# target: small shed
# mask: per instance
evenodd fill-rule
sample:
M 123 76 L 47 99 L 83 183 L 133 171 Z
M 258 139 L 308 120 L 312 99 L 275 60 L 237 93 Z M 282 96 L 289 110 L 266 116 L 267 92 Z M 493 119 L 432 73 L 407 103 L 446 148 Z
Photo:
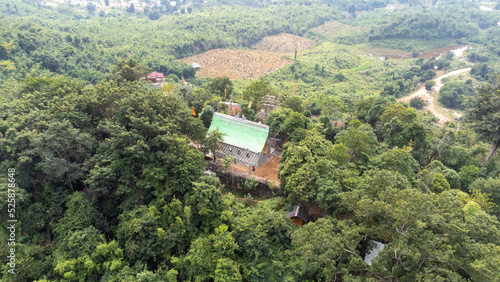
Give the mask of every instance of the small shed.
M 308 212 L 306 208 L 307 207 L 299 206 L 298 205 L 293 207 L 292 211 L 287 214 L 287 215 L 292 221 L 296 226 L 302 226 L 306 223 L 307 223 L 308 216 Z
M 191 64 L 194 69 L 196 70 L 200 70 L 201 69 L 201 65 L 197 63 L 193 63 Z

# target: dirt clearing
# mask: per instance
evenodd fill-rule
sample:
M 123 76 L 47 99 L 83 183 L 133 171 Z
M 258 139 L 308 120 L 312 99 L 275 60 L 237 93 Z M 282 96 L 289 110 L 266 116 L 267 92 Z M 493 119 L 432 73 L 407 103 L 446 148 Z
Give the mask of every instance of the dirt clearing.
M 254 45 L 253 44 L 252 49 L 269 52 L 286 53 L 293 53 L 297 51 L 309 50 L 315 47 L 315 45 L 313 41 L 299 36 L 285 33 L 282 33 L 277 35 L 265 37 Z
M 292 62 L 292 60 L 284 58 L 280 54 L 258 51 L 237 50 L 227 49 L 215 49 L 193 56 L 184 58 L 179 60 L 188 64 L 197 63 L 201 65 L 201 69 L 197 71 L 196 75 L 200 77 L 209 77 L 213 78 L 226 76 L 233 80 L 247 78 L 256 79 L 273 72 Z
M 242 173 L 245 173 L 251 176 L 261 179 L 275 182 L 276 187 L 279 187 L 280 182 L 278 176 L 278 172 L 281 156 L 272 156 L 270 160 L 265 163 L 261 165 L 256 167 L 255 173 L 251 172 L 247 166 L 242 163 L 238 162 L 230 166 L 230 170 L 235 170 Z

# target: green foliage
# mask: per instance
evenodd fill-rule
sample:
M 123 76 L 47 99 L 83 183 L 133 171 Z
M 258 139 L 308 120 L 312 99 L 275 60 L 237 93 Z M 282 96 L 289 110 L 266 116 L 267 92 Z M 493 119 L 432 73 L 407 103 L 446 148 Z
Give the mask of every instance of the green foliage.
M 435 84 L 435 82 L 431 80 L 427 81 L 426 81 L 424 85 L 425 85 L 425 89 L 429 91 L 431 91 L 432 88 Z
M 275 90 L 262 78 L 255 81 L 250 84 L 244 89 L 243 94 L 243 99 L 252 102 L 251 108 L 257 113 L 262 107 L 263 97 L 266 95 L 275 95 Z
M 474 182 L 480 175 L 480 168 L 474 165 L 469 165 L 471 166 L 464 166 L 460 168 L 459 176 L 462 184 L 462 189 L 468 190 L 467 189 L 470 184 Z
M 491 195 L 490 199 L 495 205 L 492 212 L 494 214 L 498 217 L 500 216 L 500 196 L 499 192 L 500 186 L 499 187 L 500 181 L 500 177 L 492 178 L 484 179 L 480 178 L 471 183 L 469 187 L 469 191 L 481 191 L 482 193 L 486 193 Z
M 288 108 L 284 108 L 280 107 L 272 111 L 267 115 L 266 124 L 269 125 L 270 129 L 273 134 L 277 134 L 281 132 L 285 132 L 284 126 L 285 120 L 289 117 L 292 112 L 292 110 Z
M 203 110 L 200 115 L 200 119 L 203 121 L 203 125 L 207 128 L 209 128 L 213 117 L 214 111 L 212 107 L 208 105 L 204 107 Z
M 231 96 L 232 98 L 233 88 L 233 84 L 228 77 L 218 77 L 211 81 L 207 86 L 207 90 L 217 96 L 219 96 L 224 99 L 227 93 L 227 98 L 228 100 Z
M 422 109 L 427 104 L 422 99 L 418 97 L 415 97 L 410 100 L 410 106 L 416 109 Z
M 447 83 L 440 89 L 438 101 L 448 108 L 464 109 L 465 105 L 465 101 L 467 96 L 471 96 L 474 94 L 474 90 L 471 87 L 464 84 L 452 83 Z
M 441 173 L 435 173 L 433 179 L 433 186 L 432 190 L 437 193 L 444 192 L 442 191 L 446 190 L 450 189 L 450 185 L 448 182 Z
M 220 146 L 220 142 L 223 141 L 224 133 L 219 130 L 220 129 L 216 129 L 208 132 L 206 137 L 203 142 L 203 146 L 213 154 L 214 160 L 215 162 L 216 158 L 216 151 L 219 147 Z
M 250 178 L 246 178 L 244 182 L 244 188 L 247 190 L 254 190 L 258 185 L 258 183 L 254 177 L 248 177 Z
M 371 30 L 369 36 L 369 40 L 408 38 L 415 38 L 428 40 L 432 39 L 455 38 L 471 37 L 477 33 L 480 28 L 484 28 L 495 25 L 490 21 L 484 24 L 478 25 L 475 21 L 471 21 L 471 14 L 464 9 L 437 8 L 423 12 L 415 12 L 410 10 L 407 14 L 400 16 L 391 23 Z M 488 18 L 487 14 L 478 14 L 478 18 Z
M 228 169 L 235 160 L 235 158 L 231 156 L 225 156 L 223 162 L 224 169 L 227 173 Z
M 497 149 L 500 145 L 500 132 L 498 129 L 498 124 L 500 124 L 500 117 L 499 113 L 500 105 L 500 91 L 489 84 L 487 84 L 480 87 L 476 96 L 469 98 L 469 104 L 470 106 L 467 112 L 467 117 L 471 122 L 471 126 L 481 139 L 493 143 L 493 145 L 489 155 L 486 157 L 485 162 L 494 155 Z
M 338 133 L 336 137 L 336 144 L 344 144 L 348 148 L 348 152 L 351 157 L 351 161 L 357 163 L 362 163 L 368 160 L 368 157 L 373 154 L 375 147 L 377 142 L 376 137 L 371 127 L 365 124 L 357 128 L 351 127 Z
M 304 108 L 303 104 L 302 99 L 296 96 L 290 96 L 286 98 L 281 105 L 281 107 L 286 108 L 292 109 L 294 111 L 299 113 L 303 113 L 304 112 Z

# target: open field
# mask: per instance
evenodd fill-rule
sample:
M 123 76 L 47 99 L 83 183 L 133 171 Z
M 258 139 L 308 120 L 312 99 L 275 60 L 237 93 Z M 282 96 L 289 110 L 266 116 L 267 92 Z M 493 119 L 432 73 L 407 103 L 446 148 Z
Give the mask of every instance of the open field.
M 412 53 L 410 52 L 400 50 L 381 48 L 375 48 L 367 46 L 363 46 L 359 48 L 361 50 L 368 53 L 372 54 L 374 56 L 382 58 L 395 59 L 411 59 L 412 57 Z
M 314 48 L 315 45 L 313 41 L 299 36 L 285 33 L 281 33 L 281 34 L 270 36 L 265 37 L 261 40 L 252 46 L 252 50 L 253 49 L 260 51 L 272 52 L 285 53 L 292 53 L 296 51 L 301 51 L 310 49 Z
M 197 72 L 197 76 L 202 77 L 209 77 L 213 78 L 226 76 L 232 79 L 252 78 L 255 79 L 271 73 L 292 62 L 292 60 L 284 58 L 281 53 L 274 53 L 258 51 L 223 49 L 214 49 L 197 55 L 184 58 L 179 60 L 188 64 L 197 63 L 201 65 L 201 69 Z

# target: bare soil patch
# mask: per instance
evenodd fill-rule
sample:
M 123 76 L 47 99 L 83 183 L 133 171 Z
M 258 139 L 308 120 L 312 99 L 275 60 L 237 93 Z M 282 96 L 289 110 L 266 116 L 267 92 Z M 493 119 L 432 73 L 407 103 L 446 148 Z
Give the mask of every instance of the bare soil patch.
M 270 36 L 265 37 L 261 40 L 252 46 L 252 49 L 269 52 L 286 53 L 293 53 L 297 51 L 309 50 L 315 47 L 314 41 L 295 35 L 285 33 L 281 33 L 281 34 Z
M 213 78 L 226 76 L 232 79 L 252 78 L 253 79 L 259 78 L 267 74 L 271 73 L 292 62 L 292 60 L 284 58 L 279 53 L 273 53 L 258 51 L 223 49 L 215 49 L 193 56 L 184 58 L 179 60 L 188 64 L 197 63 L 201 65 L 201 69 L 197 71 L 197 76 L 202 77 L 209 77 Z
M 229 169 L 233 170 L 250 175 L 263 180 L 271 181 L 275 182 L 275 187 L 279 187 L 280 182 L 278 176 L 278 172 L 281 156 L 272 156 L 270 160 L 263 164 L 259 166 L 257 166 L 255 172 L 251 172 L 247 166 L 242 163 L 238 162 L 236 164 L 232 164 Z
M 419 57 L 422 57 L 426 59 L 437 58 L 441 55 L 442 55 L 449 51 L 453 51 L 454 50 L 463 48 L 467 46 L 462 44 L 460 45 L 454 45 L 441 48 L 434 49 L 427 51 L 421 53 Z
M 313 31 L 317 32 L 326 36 L 329 37 L 343 36 L 351 34 L 358 31 L 362 30 L 361 28 L 343 24 L 339 22 L 333 21 L 329 21 L 331 22 L 326 22 L 326 23 L 313 29 Z

